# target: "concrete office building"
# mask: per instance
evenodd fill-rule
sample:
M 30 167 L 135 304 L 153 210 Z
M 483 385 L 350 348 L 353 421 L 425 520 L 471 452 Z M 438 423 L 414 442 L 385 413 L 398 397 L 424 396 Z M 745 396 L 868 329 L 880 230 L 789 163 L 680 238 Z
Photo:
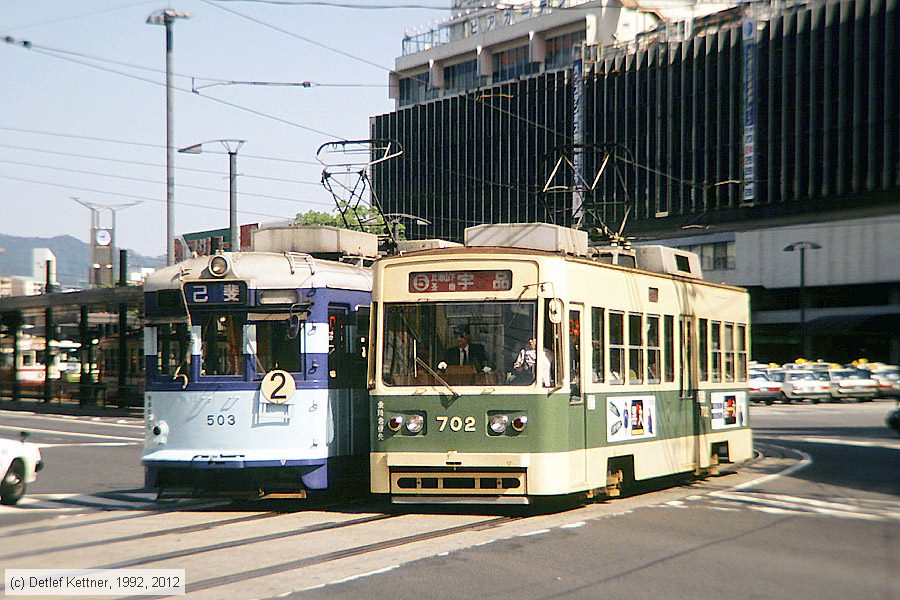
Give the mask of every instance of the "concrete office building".
M 461 239 L 464 228 L 475 223 L 545 221 L 616 230 L 626 221 L 624 232 L 638 243 L 654 240 L 699 251 L 710 278 L 749 287 L 753 298 L 754 359 L 786 361 L 801 354 L 801 330 L 805 330 L 810 357 L 845 361 L 863 354 L 873 360 L 900 362 L 900 63 L 896 0 L 826 0 L 697 5 L 669 2 L 559 0 L 555 2 L 509 2 L 502 9 L 458 1 L 446 23 L 406 38 L 391 81 L 396 110 L 372 118 L 372 137 L 398 140 L 405 153 L 373 168 L 373 189 L 388 213 L 415 214 L 433 225 L 407 228 L 409 236 Z M 800 252 L 783 249 L 810 241 L 805 257 L 806 328 L 800 328 Z

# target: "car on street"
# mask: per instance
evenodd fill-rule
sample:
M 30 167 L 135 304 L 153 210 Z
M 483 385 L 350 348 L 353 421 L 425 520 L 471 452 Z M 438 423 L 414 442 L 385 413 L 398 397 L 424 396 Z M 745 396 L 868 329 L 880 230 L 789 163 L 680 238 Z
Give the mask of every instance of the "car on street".
M 829 369 L 816 373 L 822 380 L 829 382 L 830 392 L 832 401 L 850 400 L 855 399 L 860 402 L 873 400 L 878 394 L 878 384 L 877 380 L 866 375 L 856 369 Z
M 762 402 L 770 406 L 774 401 L 782 399 L 782 382 L 773 380 L 767 372 L 760 370 L 751 370 L 749 373 L 749 397 L 752 402 Z
M 787 403 L 808 400 L 815 404 L 831 398 L 830 383 L 819 378 L 819 372 L 813 370 L 797 369 L 780 371 L 782 383 L 782 400 Z
M 43 460 L 39 449 L 36 445 L 25 441 L 28 437 L 27 433 L 23 432 L 20 441 L 5 439 L 0 439 L 0 471 L 3 475 L 0 481 L 0 504 L 7 505 L 15 505 L 24 496 L 27 484 L 36 480 L 36 475 L 43 467 Z
M 894 399 L 900 399 L 900 368 L 894 365 L 872 364 L 868 364 L 855 367 L 864 376 L 877 380 L 878 385 L 878 396 L 883 398 Z

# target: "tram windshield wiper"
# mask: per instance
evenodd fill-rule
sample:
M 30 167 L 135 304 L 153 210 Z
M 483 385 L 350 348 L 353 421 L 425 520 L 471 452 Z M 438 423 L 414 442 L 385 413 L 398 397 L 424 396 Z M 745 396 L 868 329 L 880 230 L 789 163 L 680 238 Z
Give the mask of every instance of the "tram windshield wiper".
M 416 355 L 415 359 L 417 364 L 421 365 L 422 367 L 445 387 L 447 388 L 455 399 L 461 395 L 444 379 L 424 361 Z

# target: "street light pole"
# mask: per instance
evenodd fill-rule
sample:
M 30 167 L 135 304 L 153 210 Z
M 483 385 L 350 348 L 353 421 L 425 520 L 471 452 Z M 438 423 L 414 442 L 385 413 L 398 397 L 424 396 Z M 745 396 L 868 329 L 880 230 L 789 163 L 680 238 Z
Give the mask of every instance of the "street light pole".
M 237 211 L 237 153 L 246 140 L 228 139 L 220 139 L 200 143 L 179 149 L 178 153 L 193 154 L 202 154 L 204 144 L 217 142 L 223 145 L 229 156 L 229 221 L 230 251 L 235 252 L 240 251 L 240 244 Z
M 175 233 L 174 210 L 174 134 L 173 111 L 173 71 L 172 67 L 173 55 L 173 42 L 172 23 L 177 19 L 181 18 L 186 19 L 191 17 L 190 13 L 177 11 L 167 8 L 151 14 L 147 19 L 146 24 L 163 25 L 166 31 L 166 135 L 167 157 L 166 165 L 167 197 L 166 203 L 167 211 L 167 222 L 166 226 L 167 242 L 167 265 L 174 265 L 174 247 Z
M 814 242 L 803 241 L 793 243 L 784 248 L 784 251 L 791 252 L 795 250 L 799 250 L 800 262 L 800 285 L 799 290 L 800 312 L 799 333 L 801 354 L 806 359 L 809 354 L 809 350 L 807 346 L 806 325 L 806 300 L 805 277 L 805 253 L 807 249 L 812 250 L 821 249 L 822 246 Z

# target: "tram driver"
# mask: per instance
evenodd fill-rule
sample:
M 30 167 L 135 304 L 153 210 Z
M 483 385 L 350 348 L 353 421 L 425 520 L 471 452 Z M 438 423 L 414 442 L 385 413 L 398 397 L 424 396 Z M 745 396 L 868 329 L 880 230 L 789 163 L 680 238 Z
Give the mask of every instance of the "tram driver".
M 448 366 L 465 365 L 473 365 L 478 372 L 489 373 L 493 370 L 488 363 L 487 354 L 483 345 L 475 343 L 471 343 L 468 331 L 461 329 L 457 333 L 455 346 L 448 348 L 444 354 L 444 358 L 437 366 L 439 371 L 445 371 Z

